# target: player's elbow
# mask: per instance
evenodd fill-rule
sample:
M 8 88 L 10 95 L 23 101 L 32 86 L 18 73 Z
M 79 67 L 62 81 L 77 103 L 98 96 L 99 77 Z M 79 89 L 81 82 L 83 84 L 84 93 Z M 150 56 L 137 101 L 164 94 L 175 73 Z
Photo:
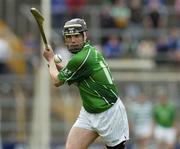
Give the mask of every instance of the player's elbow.
M 57 87 L 61 86 L 63 84 L 60 82 L 54 82 L 54 86 Z
M 59 80 L 57 76 L 55 78 L 54 76 L 53 83 L 55 87 L 59 87 L 59 86 L 63 85 L 63 81 Z
M 58 87 L 62 85 L 63 84 L 62 81 L 59 80 L 57 76 L 58 75 L 55 75 L 51 74 L 51 76 L 52 82 L 55 87 Z

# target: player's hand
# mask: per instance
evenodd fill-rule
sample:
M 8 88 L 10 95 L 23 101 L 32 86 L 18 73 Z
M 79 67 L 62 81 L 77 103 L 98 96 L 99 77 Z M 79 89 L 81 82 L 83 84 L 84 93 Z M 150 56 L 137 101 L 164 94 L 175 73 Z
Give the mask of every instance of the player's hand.
M 43 55 L 45 59 L 49 62 L 50 60 L 54 59 L 54 54 L 53 50 L 49 44 L 48 47 L 45 48 L 43 52 Z

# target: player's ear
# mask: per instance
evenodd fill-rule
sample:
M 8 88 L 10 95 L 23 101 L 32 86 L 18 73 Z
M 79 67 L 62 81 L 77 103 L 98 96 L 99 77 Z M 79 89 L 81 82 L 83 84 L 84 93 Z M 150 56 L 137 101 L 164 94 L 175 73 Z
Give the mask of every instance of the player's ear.
M 83 32 L 84 40 L 85 43 L 87 40 L 87 31 L 85 32 Z

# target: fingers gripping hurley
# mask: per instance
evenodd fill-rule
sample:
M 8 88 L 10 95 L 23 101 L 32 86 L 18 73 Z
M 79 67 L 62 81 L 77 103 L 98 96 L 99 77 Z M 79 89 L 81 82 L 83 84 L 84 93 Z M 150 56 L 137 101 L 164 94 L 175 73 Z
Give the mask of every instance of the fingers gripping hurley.
M 44 18 L 40 12 L 35 8 L 31 8 L 31 12 L 35 19 L 38 25 L 41 36 L 45 45 L 46 49 L 48 49 L 48 44 L 45 33 L 43 27 Z

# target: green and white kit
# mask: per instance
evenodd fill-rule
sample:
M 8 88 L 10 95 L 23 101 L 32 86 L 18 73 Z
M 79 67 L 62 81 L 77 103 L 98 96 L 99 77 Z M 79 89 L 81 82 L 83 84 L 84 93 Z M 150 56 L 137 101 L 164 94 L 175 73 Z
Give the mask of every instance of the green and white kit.
M 104 111 L 108 109 L 114 105 L 118 98 L 118 94 L 116 86 L 114 84 L 111 74 L 107 65 L 101 53 L 99 52 L 87 42 L 84 46 L 82 50 L 76 54 L 72 56 L 71 60 L 68 63 L 59 73 L 58 77 L 61 82 L 71 84 L 76 84 L 79 89 L 81 97 L 83 102 L 83 106 L 87 112 L 92 113 L 99 113 Z

